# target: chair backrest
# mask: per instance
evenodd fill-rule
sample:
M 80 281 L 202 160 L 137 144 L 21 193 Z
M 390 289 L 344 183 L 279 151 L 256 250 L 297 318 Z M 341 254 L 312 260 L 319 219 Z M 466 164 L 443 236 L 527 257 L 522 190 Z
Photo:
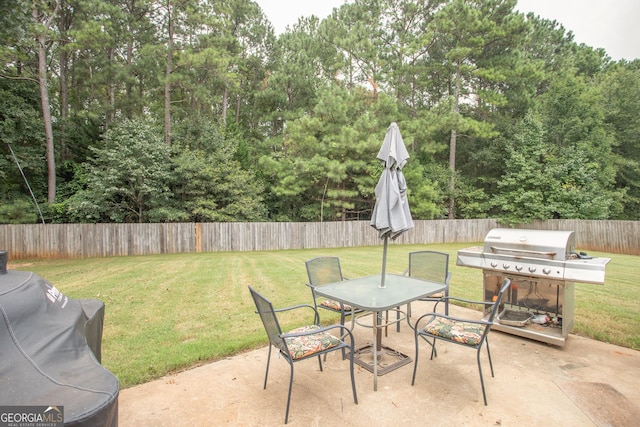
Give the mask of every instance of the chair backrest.
M 486 321 L 493 323 L 495 317 L 500 306 L 503 295 L 511 284 L 511 279 L 505 278 L 502 283 L 502 284 L 495 301 L 491 309 L 490 314 Z
M 285 342 L 283 338 L 281 338 L 282 330 L 280 326 L 272 303 L 250 286 L 249 287 L 250 292 L 255 304 L 258 313 L 261 319 L 271 344 L 288 355 L 288 350 Z
M 338 282 L 343 280 L 339 258 L 335 257 L 322 256 L 314 258 L 305 262 L 309 280 L 309 284 L 313 287 L 324 284 Z
M 446 284 L 448 281 L 448 277 L 449 273 L 448 268 L 449 254 L 435 251 L 419 251 L 409 253 L 409 276 Z

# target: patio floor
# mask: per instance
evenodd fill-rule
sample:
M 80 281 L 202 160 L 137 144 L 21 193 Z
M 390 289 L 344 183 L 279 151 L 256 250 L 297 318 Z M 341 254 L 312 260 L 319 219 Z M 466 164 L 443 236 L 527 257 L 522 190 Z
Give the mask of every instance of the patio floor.
M 296 364 L 288 425 L 295 426 L 534 426 L 637 426 L 640 419 L 640 352 L 576 336 L 570 334 L 564 347 L 550 345 L 493 330 L 490 339 L 495 375 L 492 379 L 484 348 L 482 359 L 488 406 L 484 406 L 474 350 L 438 342 L 438 357 L 429 361 L 428 346 L 422 343 L 415 387 L 411 385 L 413 362 L 378 378 L 378 392 L 373 392 L 373 374 L 356 365 L 356 382 L 359 404 L 353 402 L 348 374 L 348 361 L 342 361 L 338 351 L 329 355 L 321 373 L 315 359 Z M 276 356 L 272 361 L 266 391 L 262 388 L 267 355 L 265 347 L 121 391 L 119 398 L 119 427 L 170 426 L 260 426 L 283 425 L 290 366 Z M 390 330 L 383 343 L 414 358 L 413 333 L 404 323 L 400 333 Z M 371 330 L 357 326 L 354 331 L 358 347 L 371 341 Z M 478 312 L 451 306 L 451 315 L 479 315 Z M 427 311 L 420 304 L 413 304 L 413 314 Z

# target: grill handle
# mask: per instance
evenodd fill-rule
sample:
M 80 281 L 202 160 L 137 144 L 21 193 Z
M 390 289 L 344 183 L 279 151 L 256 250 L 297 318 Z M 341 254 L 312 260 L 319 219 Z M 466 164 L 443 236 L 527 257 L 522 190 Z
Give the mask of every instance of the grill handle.
M 489 246 L 493 253 L 500 252 L 509 252 L 523 254 L 536 255 L 540 256 L 541 255 L 545 256 L 554 257 L 557 255 L 557 252 L 546 252 L 530 250 L 526 250 L 509 248 L 498 247 L 494 246 Z

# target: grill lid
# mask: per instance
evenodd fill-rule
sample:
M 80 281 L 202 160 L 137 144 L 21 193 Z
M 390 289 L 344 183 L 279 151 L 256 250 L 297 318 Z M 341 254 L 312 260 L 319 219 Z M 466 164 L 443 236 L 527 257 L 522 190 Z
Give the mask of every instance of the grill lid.
M 483 247 L 477 246 L 464 249 L 458 251 L 457 265 L 529 277 L 542 277 L 557 280 L 588 283 L 603 284 L 605 277 L 605 267 L 610 258 L 594 258 L 574 252 L 575 239 L 573 231 L 510 229 L 497 228 L 492 230 L 486 235 Z
M 508 256 L 525 257 L 558 260 L 567 260 L 569 255 L 573 250 L 575 240 L 573 231 L 530 230 L 497 228 L 492 230 L 486 235 L 484 243 L 484 252 L 488 254 L 503 254 Z

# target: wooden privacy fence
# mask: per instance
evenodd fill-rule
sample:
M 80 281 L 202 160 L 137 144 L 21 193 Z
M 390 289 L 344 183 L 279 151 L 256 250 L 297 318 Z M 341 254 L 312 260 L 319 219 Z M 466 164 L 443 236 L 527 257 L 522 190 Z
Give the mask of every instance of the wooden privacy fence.
M 589 220 L 538 220 L 529 224 L 516 226 L 513 228 L 519 228 L 574 231 L 576 240 L 576 249 L 587 250 L 634 255 L 640 255 L 640 221 Z
M 369 224 L 369 220 L 341 222 L 277 223 L 273 222 L 231 223 L 167 223 L 145 224 L 50 224 L 0 225 L 0 250 L 9 251 L 9 259 L 50 258 L 80 258 L 201 252 L 278 250 L 367 246 L 382 244 L 376 232 Z M 575 231 L 577 249 L 640 255 L 640 222 L 626 221 L 594 221 L 548 220 L 515 227 Z M 482 242 L 488 231 L 499 226 L 497 220 L 487 219 L 472 220 L 416 220 L 415 228 L 397 238 L 397 244 L 429 244 L 433 243 Z

